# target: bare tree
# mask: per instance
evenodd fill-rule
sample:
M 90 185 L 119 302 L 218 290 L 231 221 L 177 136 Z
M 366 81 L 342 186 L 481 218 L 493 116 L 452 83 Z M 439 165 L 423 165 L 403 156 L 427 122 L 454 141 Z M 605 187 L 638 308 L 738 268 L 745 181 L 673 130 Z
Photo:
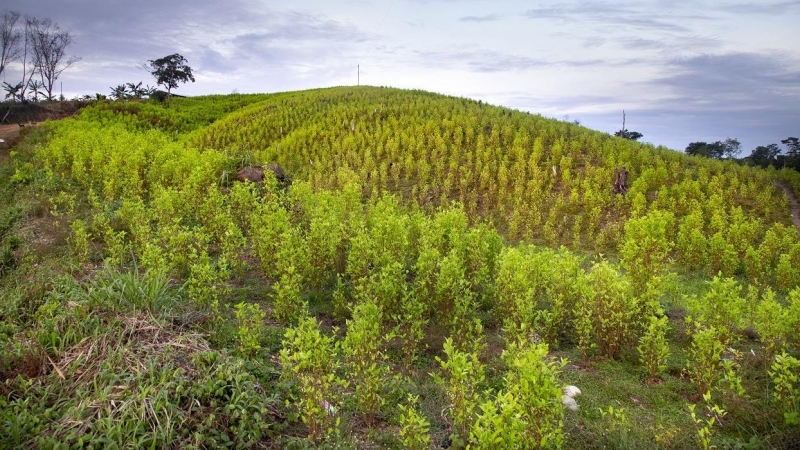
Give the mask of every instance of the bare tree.
M 73 35 L 68 31 L 62 29 L 55 23 L 49 19 L 40 20 L 33 18 L 27 20 L 27 38 L 30 42 L 30 46 L 34 71 L 39 75 L 48 100 L 53 100 L 53 89 L 62 72 L 81 59 L 78 57 L 66 55 L 66 49 L 72 43 Z
M 0 18 L 0 75 L 2 75 L 9 63 L 19 58 L 19 45 L 22 35 L 21 31 L 17 30 L 17 23 L 21 15 L 17 12 L 11 11 L 5 11 Z
M 22 87 L 19 98 L 20 102 L 25 102 L 25 93 L 29 86 L 33 77 L 36 73 L 36 66 L 32 60 L 31 41 L 31 28 L 36 19 L 32 19 L 27 16 L 26 15 L 25 20 L 21 54 L 19 55 L 22 65 L 22 80 L 20 83 Z

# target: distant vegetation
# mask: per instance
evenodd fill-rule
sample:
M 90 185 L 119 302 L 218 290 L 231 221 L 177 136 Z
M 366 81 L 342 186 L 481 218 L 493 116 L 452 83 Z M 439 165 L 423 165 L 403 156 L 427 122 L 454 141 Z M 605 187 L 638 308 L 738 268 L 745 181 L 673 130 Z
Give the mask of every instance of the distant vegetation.
M 800 420 L 800 243 L 783 186 L 800 193 L 800 174 L 792 170 L 763 169 L 671 151 L 535 115 L 425 92 L 367 87 L 344 87 L 256 96 L 214 96 L 156 102 L 98 102 L 72 118 L 32 130 L 2 167 L 0 215 L 0 442 L 13 447 L 67 446 L 262 447 L 516 448 L 708 448 L 712 447 L 792 448 Z M 268 169 L 263 184 L 232 182 L 239 168 L 278 164 L 287 175 L 282 183 Z M 624 166 L 630 175 L 627 195 L 614 194 L 615 170 Z M 561 404 L 563 385 L 579 386 L 568 397 L 576 412 Z

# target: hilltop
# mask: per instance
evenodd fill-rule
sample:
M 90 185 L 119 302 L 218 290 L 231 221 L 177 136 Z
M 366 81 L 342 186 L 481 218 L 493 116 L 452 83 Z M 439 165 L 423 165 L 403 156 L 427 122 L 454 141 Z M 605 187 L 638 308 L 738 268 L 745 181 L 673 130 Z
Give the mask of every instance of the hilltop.
M 58 442 L 170 447 L 231 445 L 271 447 L 338 444 L 360 448 L 395 447 L 534 445 L 574 448 L 692 448 L 706 444 L 791 448 L 800 406 L 797 382 L 800 320 L 800 243 L 783 185 L 800 192 L 800 174 L 692 156 L 608 135 L 570 123 L 473 101 L 425 92 L 373 87 L 341 87 L 272 94 L 199 97 L 156 102 L 96 102 L 74 117 L 28 129 L 3 170 L 0 239 L 3 310 L 0 319 L 0 440 L 14 446 L 45 446 Z M 262 184 L 233 182 L 241 167 L 279 165 L 288 176 L 283 182 L 268 174 Z M 579 386 L 577 413 L 561 406 L 561 386 Z M 624 166 L 630 175 L 627 196 L 613 192 L 615 172 Z

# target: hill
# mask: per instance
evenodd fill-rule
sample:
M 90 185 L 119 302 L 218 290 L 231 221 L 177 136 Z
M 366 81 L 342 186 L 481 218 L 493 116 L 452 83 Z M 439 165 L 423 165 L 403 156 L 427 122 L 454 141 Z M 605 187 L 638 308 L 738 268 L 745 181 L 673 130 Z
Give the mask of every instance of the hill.
M 430 447 L 425 438 L 459 447 L 529 446 L 690 448 L 705 444 L 790 448 L 797 429 L 800 314 L 800 244 L 780 182 L 799 190 L 800 178 L 794 171 L 764 170 L 696 157 L 618 138 L 568 123 L 472 101 L 424 92 L 372 87 L 345 87 L 254 96 L 241 95 L 175 99 L 168 103 L 104 102 L 85 108 L 78 116 L 29 130 L 4 169 L 0 271 L 4 279 L 0 325 L 0 440 L 15 446 L 46 446 L 56 442 L 179 447 L 189 445 L 280 446 L 333 443 L 358 447 Z M 232 182 L 240 167 L 278 163 L 289 177 L 283 183 L 268 173 L 262 184 Z M 568 383 L 581 387 L 578 413 L 563 409 L 560 388 Z M 628 195 L 613 193 L 614 171 L 624 166 L 631 175 Z

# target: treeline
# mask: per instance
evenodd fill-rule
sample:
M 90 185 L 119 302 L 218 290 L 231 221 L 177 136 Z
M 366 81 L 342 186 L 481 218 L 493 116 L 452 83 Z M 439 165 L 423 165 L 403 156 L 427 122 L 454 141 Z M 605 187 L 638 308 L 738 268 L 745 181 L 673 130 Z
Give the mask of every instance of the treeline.
M 732 159 L 744 164 L 766 168 L 770 166 L 778 168 L 790 168 L 800 172 L 800 142 L 797 137 L 789 137 L 780 141 L 786 146 L 786 152 L 782 154 L 781 148 L 776 143 L 757 147 L 747 156 L 736 160 L 736 156 L 741 153 L 741 146 L 737 139 L 728 138 L 724 141 L 717 141 L 712 143 L 702 142 L 691 142 L 684 151 L 688 154 L 717 159 Z

